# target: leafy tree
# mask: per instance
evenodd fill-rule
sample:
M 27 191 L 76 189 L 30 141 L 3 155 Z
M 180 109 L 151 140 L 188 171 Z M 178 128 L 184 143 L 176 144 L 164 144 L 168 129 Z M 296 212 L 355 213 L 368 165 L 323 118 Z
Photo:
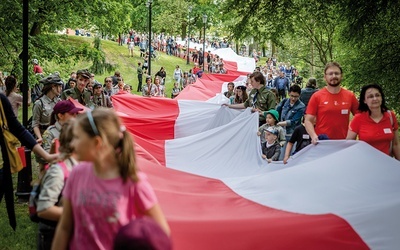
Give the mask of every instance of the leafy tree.
M 231 22 L 230 27 L 233 37 L 240 40 L 246 37 L 253 37 L 258 43 L 263 44 L 270 40 L 273 48 L 272 54 L 276 54 L 274 47 L 277 46 L 280 51 L 278 60 L 295 62 L 299 64 L 305 63 L 311 67 L 311 74 L 313 74 L 315 67 L 320 70 L 328 62 L 334 60 L 336 55 L 334 50 L 337 38 L 337 26 L 340 16 L 338 13 L 339 6 L 332 1 L 302 0 L 268 1 L 251 0 L 249 1 L 227 0 L 223 8 L 226 15 L 232 13 L 237 13 L 232 19 L 236 19 L 236 22 Z
M 81 1 L 35 0 L 29 0 L 29 59 L 37 58 L 41 62 L 45 61 L 60 62 L 71 61 L 77 56 L 91 59 L 96 51 L 89 51 L 93 48 L 66 46 L 63 42 L 63 36 L 54 36 L 53 33 L 69 27 L 80 27 L 91 30 L 98 30 L 106 35 L 114 35 L 127 30 L 130 25 L 130 10 L 132 6 L 129 0 L 120 0 L 116 1 L 110 0 Z M 0 51 L 3 56 L 0 59 L 0 66 L 4 71 L 13 72 L 20 77 L 22 64 L 20 57 L 22 50 L 22 1 L 13 0 L 11 1 L 4 1 L 0 7 L 1 13 L 7 13 L 7 16 L 0 18 Z M 35 84 L 35 78 L 31 76 L 31 84 Z
M 113 65 L 107 62 L 106 61 L 105 53 L 102 51 L 101 46 L 101 39 L 97 37 L 94 40 L 94 50 L 91 50 L 88 56 L 88 57 L 93 63 L 92 68 L 91 66 L 90 71 L 96 74 L 104 74 L 104 72 L 110 72 L 114 70 L 115 70 L 115 65 Z
M 400 2 L 391 0 L 383 1 L 382 0 L 376 1 L 370 0 L 359 2 L 356 1 L 340 0 L 343 25 L 340 42 L 342 43 L 343 52 L 339 56 L 347 72 L 346 82 L 353 90 L 358 91 L 362 85 L 374 82 L 382 85 L 385 91 L 389 107 L 400 113 L 400 108 L 398 104 L 400 97 L 400 75 L 398 74 L 400 62 L 400 42 L 399 38 L 400 30 L 400 21 L 398 17 L 400 14 Z

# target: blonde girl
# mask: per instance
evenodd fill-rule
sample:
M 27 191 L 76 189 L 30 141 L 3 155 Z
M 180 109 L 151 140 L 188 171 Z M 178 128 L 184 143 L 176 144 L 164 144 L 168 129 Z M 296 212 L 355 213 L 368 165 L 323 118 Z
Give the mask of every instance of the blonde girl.
M 120 228 L 136 218 L 147 216 L 151 218 L 169 235 L 169 227 L 152 188 L 143 173 L 138 172 L 136 161 L 133 141 L 130 135 L 121 124 L 115 112 L 110 109 L 98 108 L 78 117 L 75 123 L 73 132 L 74 136 L 72 143 L 78 159 L 81 163 L 76 166 L 70 175 L 63 193 L 63 213 L 57 229 L 52 249 L 66 249 L 69 245 L 69 249 L 112 249 L 114 238 Z

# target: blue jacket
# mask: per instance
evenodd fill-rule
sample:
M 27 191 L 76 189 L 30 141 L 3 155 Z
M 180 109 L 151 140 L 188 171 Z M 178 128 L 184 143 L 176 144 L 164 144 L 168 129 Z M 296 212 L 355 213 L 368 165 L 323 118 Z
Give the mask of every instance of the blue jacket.
M 290 86 L 290 80 L 286 77 L 280 78 L 279 76 L 275 78 L 273 84 L 277 90 L 283 89 L 281 88 L 279 88 L 279 82 L 281 81 L 285 82 L 283 84 L 283 88 L 285 91 L 288 91 Z
M 300 125 L 301 124 L 301 120 L 305 112 L 305 107 L 304 103 L 299 100 L 296 101 L 293 106 L 290 105 L 290 101 L 288 98 L 284 98 L 277 106 L 276 109 L 280 115 L 280 121 L 287 121 L 286 132 L 286 136 L 290 136 L 293 132 L 296 126 Z

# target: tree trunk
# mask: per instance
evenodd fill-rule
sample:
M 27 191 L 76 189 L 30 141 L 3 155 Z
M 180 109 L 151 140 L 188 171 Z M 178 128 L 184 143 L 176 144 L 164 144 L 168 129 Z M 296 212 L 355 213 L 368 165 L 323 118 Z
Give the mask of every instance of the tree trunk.
M 275 55 L 276 53 L 276 46 L 274 42 L 271 42 L 271 57 Z

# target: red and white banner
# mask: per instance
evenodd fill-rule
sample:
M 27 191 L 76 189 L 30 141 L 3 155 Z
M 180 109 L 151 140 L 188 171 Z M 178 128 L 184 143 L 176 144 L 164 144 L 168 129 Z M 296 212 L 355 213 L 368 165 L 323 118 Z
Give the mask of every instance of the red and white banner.
M 290 159 L 288 164 L 276 163 L 267 164 L 261 157 L 260 141 L 257 135 L 258 116 L 248 110 L 238 111 L 211 102 L 160 98 L 148 98 L 127 94 L 113 96 L 113 104 L 125 125 L 135 138 L 139 166 L 147 175 L 156 192 L 163 210 L 171 227 L 174 249 L 365 249 L 397 249 L 400 245 L 400 181 L 400 166 L 399 162 L 381 153 L 362 141 L 322 141 L 316 146 L 310 145 Z M 220 89 L 225 80 L 217 82 L 212 80 L 213 88 L 206 82 L 208 78 L 204 78 L 204 87 Z M 220 91 L 216 91 L 207 98 L 203 96 L 200 100 L 207 100 Z

